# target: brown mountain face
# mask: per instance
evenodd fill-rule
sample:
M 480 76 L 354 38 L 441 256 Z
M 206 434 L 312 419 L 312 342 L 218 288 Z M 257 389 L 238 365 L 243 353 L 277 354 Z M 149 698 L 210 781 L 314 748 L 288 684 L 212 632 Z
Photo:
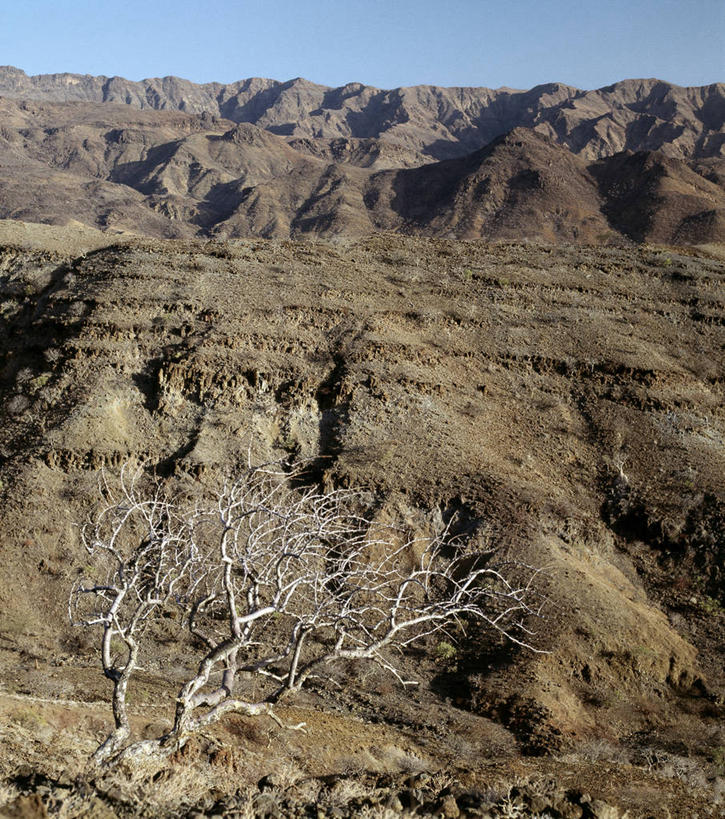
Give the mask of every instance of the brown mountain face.
M 167 238 L 204 236 L 216 238 L 365 235 L 384 229 L 433 236 L 500 239 L 539 239 L 553 242 L 650 241 L 679 244 L 721 242 L 725 229 L 723 86 L 689 90 L 651 81 L 629 81 L 592 93 L 559 86 L 541 86 L 528 92 L 421 87 L 381 93 L 357 84 L 330 90 L 301 80 L 286 84 L 252 79 L 232 86 L 197 86 L 174 78 L 139 83 L 68 75 L 30 78 L 14 69 L 0 70 L 0 113 L 0 217 L 62 225 L 70 220 L 106 230 Z M 52 98 L 61 102 L 18 99 L 22 95 Z
M 725 214 L 722 179 L 705 179 L 682 163 L 659 153 L 640 152 L 636 154 L 623 154 L 600 161 L 592 166 L 592 174 L 598 180 L 601 192 L 606 202 L 604 210 L 614 228 L 637 241 L 645 240 L 683 244 L 711 241 L 725 242 Z
M 603 215 L 596 187 L 583 160 L 529 129 L 517 128 L 509 134 L 496 140 L 487 147 L 468 156 L 415 169 L 377 175 L 372 181 L 370 196 L 382 227 L 466 238 L 489 236 L 505 239 L 537 237 L 549 241 L 577 241 L 594 242 L 608 234 L 609 227 Z
M 586 158 L 593 159 L 627 150 L 663 150 L 672 156 L 689 157 L 718 156 L 725 141 L 725 86 L 721 83 L 686 89 L 654 79 L 622 81 L 601 89 L 585 91 L 557 83 L 546 84 L 527 90 L 422 86 L 383 90 L 353 82 L 338 88 L 328 88 L 299 78 L 283 83 L 267 79 L 252 78 L 225 85 L 217 83 L 199 85 L 173 76 L 132 82 L 125 79 L 68 74 L 29 76 L 14 67 L 0 67 L 0 96 L 58 102 L 109 102 L 143 109 L 176 110 L 194 114 L 208 113 L 237 122 L 249 122 L 279 135 L 304 139 L 381 139 L 438 160 L 465 155 L 518 126 L 534 128 Z
M 175 113 L 161 113 L 77 103 L 59 105 L 0 99 L 0 179 L 2 183 L 0 203 L 2 215 L 19 220 L 64 224 L 70 219 L 106 229 L 129 230 L 139 233 L 163 236 L 184 235 L 183 225 L 175 225 L 162 213 L 156 212 L 154 200 L 140 191 L 116 181 L 114 171 L 150 161 L 149 168 L 160 163 L 159 146 L 170 146 L 206 126 L 199 117 Z

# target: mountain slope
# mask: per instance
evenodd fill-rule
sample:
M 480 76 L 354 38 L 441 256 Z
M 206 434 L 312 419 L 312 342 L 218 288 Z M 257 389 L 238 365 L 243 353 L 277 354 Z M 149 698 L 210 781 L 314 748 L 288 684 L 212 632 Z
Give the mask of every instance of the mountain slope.
M 254 78 L 227 84 L 212 83 L 199 85 L 173 76 L 132 82 L 125 79 L 68 74 L 29 76 L 17 68 L 0 66 L 0 96 L 61 102 L 76 101 L 116 103 L 144 109 L 177 110 L 195 114 L 207 113 L 239 122 L 249 122 L 282 136 L 309 139 L 383 139 L 404 149 L 440 159 L 466 155 L 518 126 L 532 127 L 590 160 L 625 150 L 662 150 L 677 157 L 721 156 L 725 139 L 725 85 L 721 83 L 701 87 L 685 88 L 654 79 L 626 80 L 598 90 L 585 91 L 557 83 L 541 85 L 527 91 L 480 88 L 447 88 L 423 86 L 383 90 L 355 83 L 332 89 L 299 78 L 285 82 Z
M 0 253 L 3 332 L 0 336 L 0 533 L 0 658 L 5 694 L 38 694 L 64 701 L 106 701 L 109 694 L 95 651 L 66 621 L 68 591 L 88 560 L 77 527 L 99 502 L 98 468 L 113 475 L 127 458 L 143 458 L 190 493 L 215 486 L 248 463 L 288 457 L 307 463 L 312 481 L 358 489 L 364 506 L 419 535 L 450 521 L 453 541 L 481 551 L 497 547 L 495 560 L 513 574 L 512 559 L 540 569 L 535 585 L 546 597 L 543 620 L 526 621 L 542 654 L 516 650 L 471 622 L 400 658 L 406 677 L 422 684 L 408 691 L 368 667 L 331 668 L 300 704 L 312 713 L 331 710 L 350 723 L 340 753 L 347 768 L 364 722 L 404 731 L 430 770 L 490 769 L 492 722 L 511 753 L 543 756 L 554 776 L 588 758 L 637 816 L 651 815 L 646 800 L 661 799 L 666 764 L 693 773 L 701 805 L 717 799 L 717 755 L 723 744 L 723 518 L 725 328 L 722 323 L 725 264 L 696 256 L 641 248 L 549 247 L 377 236 L 365 240 L 310 243 L 249 241 L 227 246 L 195 242 L 129 242 L 76 256 L 6 245 Z M 138 703 L 172 705 L 167 651 L 179 626 L 170 618 L 137 684 Z M 641 794 L 634 764 L 663 772 L 659 789 Z M 256 754 L 274 740 L 271 753 L 287 754 L 288 733 L 272 739 L 265 724 Z M 379 771 L 379 752 L 368 746 L 368 770 Z M 28 720 L 30 746 L 44 727 Z M 708 815 L 703 811 L 672 808 L 672 816 Z M 238 748 L 246 735 L 239 729 L 225 744 Z M 441 638 L 456 649 L 438 657 Z
M 602 213 L 596 186 L 587 171 L 586 163 L 571 153 L 531 130 L 518 128 L 481 150 L 463 158 L 398 172 L 379 173 L 372 179 L 367 201 L 374 201 L 379 225 L 387 229 L 404 227 L 411 231 L 468 238 L 488 236 L 505 239 L 536 237 L 549 241 L 575 241 L 594 242 L 610 230 Z M 391 213 L 400 216 L 400 221 L 390 217 Z
M 636 241 L 667 242 L 681 244 L 725 241 L 725 188 L 693 171 L 683 163 L 659 153 L 640 152 L 636 154 L 625 153 L 599 161 L 592 166 L 592 174 L 597 179 L 606 204 L 602 207 L 613 227 Z
M 723 159 L 713 156 L 690 161 L 661 152 L 624 152 L 591 162 L 536 128 L 519 128 L 462 157 L 438 161 L 380 138 L 287 138 L 253 124 L 216 117 L 92 102 L 47 103 L 0 98 L 0 218 L 63 224 L 71 220 L 102 229 L 166 238 L 203 236 L 219 238 L 366 235 L 381 230 L 465 238 L 540 239 L 553 242 L 650 241 L 680 244 L 722 242 L 725 199 Z

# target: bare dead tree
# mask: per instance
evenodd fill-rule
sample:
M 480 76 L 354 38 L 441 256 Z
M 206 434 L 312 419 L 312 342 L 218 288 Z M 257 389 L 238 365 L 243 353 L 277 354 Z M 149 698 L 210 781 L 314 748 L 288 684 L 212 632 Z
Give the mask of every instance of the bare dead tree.
M 104 575 L 102 580 L 79 579 L 71 593 L 69 607 L 72 623 L 102 627 L 101 653 L 104 672 L 113 682 L 114 731 L 95 753 L 96 762 L 111 761 L 134 753 L 174 751 L 194 732 L 232 711 L 252 716 L 265 714 L 282 725 L 272 707 L 283 698 L 299 690 L 314 673 L 342 660 L 371 660 L 390 672 L 404 685 L 416 684 L 403 678 L 395 651 L 431 634 L 471 620 L 481 621 L 516 643 L 533 649 L 526 619 L 541 614 L 532 602 L 533 569 L 524 585 L 515 585 L 484 555 L 450 554 L 447 531 L 426 539 L 408 540 L 398 528 L 373 523 L 352 510 L 358 497 L 350 491 L 296 491 L 286 474 L 270 466 L 250 468 L 240 479 L 224 487 L 212 503 L 188 509 L 182 502 L 168 498 L 157 484 L 150 495 L 139 490 L 139 475 L 121 477 L 121 499 L 111 498 L 96 520 L 83 530 L 84 545 Z M 126 701 L 129 678 L 138 667 L 139 645 L 150 621 L 165 607 L 174 607 L 199 654 L 198 664 L 178 692 L 172 730 L 158 739 L 131 743 Z M 114 638 L 124 646 L 120 659 L 113 657 Z
M 102 760 L 118 751 L 125 743 L 130 733 L 127 706 L 128 683 L 138 666 L 140 640 L 155 611 L 172 601 L 188 600 L 203 577 L 203 570 L 194 541 L 194 512 L 182 517 L 178 508 L 164 493 L 159 485 L 154 486 L 149 494 L 143 494 L 139 483 L 143 473 L 139 467 L 133 470 L 126 466 L 121 473 L 119 498 L 104 485 L 107 504 L 95 520 L 81 527 L 81 540 L 92 562 L 87 573 L 81 574 L 73 585 L 69 600 L 69 614 L 72 624 L 89 627 L 100 626 L 102 631 L 100 653 L 104 675 L 113 682 L 112 704 L 115 728 L 96 753 L 96 759 Z

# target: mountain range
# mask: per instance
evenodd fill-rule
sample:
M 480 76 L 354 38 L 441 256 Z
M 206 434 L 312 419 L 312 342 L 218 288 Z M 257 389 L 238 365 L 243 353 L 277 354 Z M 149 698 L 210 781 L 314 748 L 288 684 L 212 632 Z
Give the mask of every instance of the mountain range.
M 72 220 L 104 229 L 161 237 L 204 236 L 214 238 L 362 235 L 383 231 L 461 238 L 520 239 L 590 243 L 628 240 L 681 244 L 725 241 L 725 84 L 686 89 L 657 80 L 628 80 L 590 92 L 555 83 L 524 90 L 417 86 L 386 91 L 355 83 L 332 89 L 299 78 L 285 83 L 255 78 L 228 84 L 199 85 L 174 77 L 133 82 L 124 79 L 67 74 L 30 77 L 18 69 L 3 66 L 0 77 L 0 218 L 61 224 Z

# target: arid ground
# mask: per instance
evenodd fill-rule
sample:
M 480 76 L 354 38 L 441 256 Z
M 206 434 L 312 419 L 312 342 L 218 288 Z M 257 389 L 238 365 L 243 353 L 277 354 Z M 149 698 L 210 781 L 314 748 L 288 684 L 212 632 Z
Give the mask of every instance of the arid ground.
M 81 226 L 54 227 L 7 222 L 0 225 L 1 365 L 0 505 L 0 816 L 228 815 L 305 816 L 387 815 L 609 817 L 702 817 L 722 815 L 725 804 L 723 588 L 725 436 L 725 264 L 721 247 L 598 247 L 377 236 L 321 242 L 122 239 Z M 482 629 L 422 644 L 399 658 L 405 673 L 421 683 L 411 692 L 379 668 L 349 661 L 278 709 L 285 721 L 307 723 L 307 733 L 284 730 L 267 719 L 229 716 L 168 759 L 122 770 L 83 774 L 89 755 L 110 729 L 110 686 L 101 673 L 96 635 L 69 626 L 66 609 L 70 585 L 86 563 L 77 528 L 97 508 L 99 470 L 114 474 L 129 459 L 142 459 L 179 487 L 203 493 L 242 467 L 251 458 L 309 460 L 308 477 L 323 487 L 359 487 L 387 517 L 420 532 L 452 519 L 459 538 L 540 570 L 536 583 L 545 604 L 530 641 L 541 653 L 515 647 Z M 169 724 L 179 677 L 172 624 L 131 687 L 131 716 L 139 735 L 156 735 Z

